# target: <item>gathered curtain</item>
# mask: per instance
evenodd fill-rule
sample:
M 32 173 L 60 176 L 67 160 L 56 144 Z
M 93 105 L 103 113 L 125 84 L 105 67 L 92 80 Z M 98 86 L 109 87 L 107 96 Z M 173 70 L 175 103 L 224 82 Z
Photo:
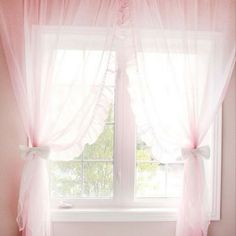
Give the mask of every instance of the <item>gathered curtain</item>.
M 108 110 L 112 101 L 117 70 L 123 70 L 129 80 L 129 90 L 138 129 L 144 141 L 152 148 L 153 156 L 163 162 L 167 162 L 181 156 L 184 161 L 184 178 L 182 202 L 180 208 L 176 232 L 176 236 L 198 236 L 207 235 L 210 213 L 204 170 L 204 163 L 210 156 L 209 146 L 202 146 L 204 138 L 223 100 L 235 60 L 235 0 L 178 0 L 174 1 L 156 0 L 32 0 L 25 0 L 22 4 L 22 13 L 18 22 L 12 16 L 15 7 L 8 2 L 0 2 L 0 21 L 1 37 L 14 91 L 28 140 L 28 147 L 20 146 L 21 155 L 25 160 L 25 166 L 22 175 L 19 198 L 17 219 L 19 227 L 25 236 L 50 236 L 49 195 L 46 161 L 51 151 L 50 158 L 60 158 L 66 156 L 68 160 L 81 152 L 85 144 L 94 142 L 103 129 Z M 118 57 L 120 63 L 116 63 Z
M 205 143 L 204 139 L 222 103 L 230 78 L 235 61 L 235 46 L 236 38 L 235 15 L 235 1 L 173 1 L 149 1 L 132 1 L 130 13 L 130 33 L 133 37 L 133 54 L 130 48 L 130 56 L 127 63 L 127 71 L 130 81 L 130 91 L 132 103 L 138 129 L 142 138 L 152 149 L 153 156 L 161 162 L 175 161 L 181 155 L 184 162 L 184 174 L 183 191 L 176 231 L 176 236 L 206 236 L 210 219 L 211 207 L 204 170 L 204 164 L 210 157 L 209 143 Z
M 7 3 L 2 4 L 0 13 L 1 21 L 1 36 L 14 91 L 28 139 L 28 147 L 20 147 L 21 156 L 25 159 L 25 163 L 22 175 L 19 197 L 17 223 L 24 236 L 42 236 L 50 235 L 50 220 L 49 193 L 47 171 L 47 159 L 51 151 L 50 158 L 61 159 L 66 156 L 68 160 L 80 154 L 85 144 L 90 144 L 94 142 L 102 131 L 113 96 L 112 87 L 115 81 L 114 44 L 115 29 L 117 18 L 115 18 L 117 7 L 115 1 L 110 2 L 104 1 L 82 1 L 74 0 L 70 1 L 52 0 L 25 0 L 23 4 L 23 18 L 21 23 L 13 20 L 14 6 L 9 7 Z

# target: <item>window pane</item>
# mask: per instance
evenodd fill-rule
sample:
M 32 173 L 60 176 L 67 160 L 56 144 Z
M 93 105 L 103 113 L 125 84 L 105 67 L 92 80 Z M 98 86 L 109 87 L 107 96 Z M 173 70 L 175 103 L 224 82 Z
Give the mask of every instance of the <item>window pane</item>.
M 85 161 L 84 166 L 84 192 L 83 196 L 86 197 L 112 197 L 113 189 L 113 163 L 111 162 L 93 162 L 95 163 L 90 162 L 86 163 Z
M 136 197 L 151 197 L 149 198 L 158 197 L 181 197 L 182 186 L 183 164 L 182 162 L 163 164 L 156 161 L 153 157 L 151 152 L 151 148 L 144 142 L 139 138 L 137 138 L 136 151 Z
M 112 104 L 108 114 L 105 126 L 103 131 L 98 138 L 94 144 L 90 145 L 86 145 L 82 154 L 75 157 L 72 161 L 66 162 L 51 162 L 50 168 L 51 182 L 51 193 L 52 197 L 74 198 L 85 198 L 96 197 L 103 198 L 101 197 L 110 198 L 113 194 L 113 153 L 114 119 L 114 104 Z
M 145 162 L 147 163 L 138 163 L 136 164 L 137 168 L 136 169 L 136 197 L 157 197 L 164 196 L 165 194 L 165 166 L 160 165 L 157 163 L 151 163 Z
M 151 148 L 146 145 L 146 143 L 139 139 L 138 138 L 137 143 L 136 156 L 136 160 L 139 161 L 145 161 L 143 160 L 150 161 L 152 159 Z
M 168 171 L 167 176 L 167 196 L 172 197 L 180 197 L 181 195 L 182 186 L 183 178 L 183 172 L 184 164 L 182 163 L 178 164 L 168 164 L 167 171 Z
M 50 164 L 50 177 L 51 193 L 52 197 L 76 197 L 81 196 L 82 191 L 81 180 L 81 163 L 79 162 L 64 162 L 62 161 L 58 162 L 52 161 Z
M 98 138 L 96 142 L 97 143 L 95 143 L 91 145 L 86 145 L 83 154 L 84 159 L 112 159 L 113 157 L 113 141 L 114 129 L 114 125 L 112 124 L 107 124 L 109 125 L 105 125 L 104 131 L 102 133 Z
M 112 103 L 110 108 L 108 114 L 106 121 L 106 123 L 114 123 L 114 100 L 113 103 Z M 113 90 L 113 95 L 114 93 L 114 88 Z
M 113 155 L 114 135 L 114 104 L 111 104 L 107 117 L 103 132 L 100 135 L 96 141 L 96 142 L 90 145 L 87 144 L 84 149 L 83 153 L 78 157 L 75 158 L 82 159 L 90 160 L 94 159 L 111 160 L 113 159 Z

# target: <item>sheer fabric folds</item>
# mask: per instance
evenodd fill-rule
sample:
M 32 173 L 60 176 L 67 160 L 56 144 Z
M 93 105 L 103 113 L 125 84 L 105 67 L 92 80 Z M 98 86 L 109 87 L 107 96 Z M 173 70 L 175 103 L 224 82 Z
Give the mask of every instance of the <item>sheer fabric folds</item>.
M 137 0 L 132 2 L 131 30 L 133 35 L 133 42 L 134 52 L 127 69 L 130 81 L 130 89 L 133 106 L 139 131 L 147 144 L 151 146 L 154 156 L 162 162 L 172 161 L 184 154 L 184 174 L 183 193 L 176 233 L 177 236 L 206 236 L 210 217 L 210 204 L 208 200 L 204 169 L 204 160 L 205 155 L 201 155 L 201 151 L 206 152 L 209 147 L 202 148 L 204 138 L 222 102 L 235 61 L 235 37 L 236 33 L 235 18 L 235 1 L 173 1 L 145 1 Z
M 17 222 L 19 226 L 19 230 L 23 231 L 23 235 L 48 235 L 50 231 L 50 227 L 49 202 L 49 192 L 47 170 L 47 160 L 50 152 L 49 147 L 33 147 L 31 148 L 23 146 L 20 146 L 20 152 L 21 156 L 25 161 L 25 163 L 21 179 L 21 186 L 19 195 L 18 212 Z M 40 204 L 38 206 L 34 204 Z
M 183 195 L 176 232 L 176 236 L 206 236 L 210 217 L 204 169 L 204 161 L 209 157 L 208 146 L 202 147 L 204 138 L 223 100 L 235 60 L 235 8 L 235 0 L 177 0 L 173 1 L 157 0 L 25 0 L 14 5 L 11 1 L 1 1 L 0 6 L 0 20 L 1 38 L 8 65 L 13 88 L 30 146 L 21 148 L 21 153 L 26 159 L 22 177 L 17 221 L 25 236 L 50 236 L 49 201 L 45 153 L 41 150 L 51 150 L 50 158 L 58 159 L 66 156 L 68 160 L 81 152 L 85 144 L 94 142 L 102 130 L 109 107 L 113 100 L 116 75 L 118 71 L 129 79 L 129 89 L 138 130 L 146 143 L 152 147 L 153 155 L 162 162 L 168 162 L 182 156 L 185 162 Z M 18 20 L 12 16 L 18 15 Z
M 67 1 L 59 0 L 25 0 L 22 5 L 15 5 L 23 8 L 23 13 L 19 23 L 13 16 L 18 15 L 19 8 L 15 9 L 8 1 L 1 3 L 0 17 L 1 21 L 1 36 L 15 94 L 19 107 L 30 147 L 40 148 L 44 146 L 49 147 L 52 153 L 49 157 L 59 159 L 65 156 L 69 159 L 79 155 L 85 144 L 94 142 L 102 130 L 110 105 L 113 101 L 116 64 L 115 65 L 114 44 L 115 27 L 117 19 L 117 6 L 116 1 L 87 1 L 71 0 Z M 17 222 L 24 236 L 45 236 L 50 234 L 49 223 L 49 203 L 46 162 L 39 151 L 35 148 L 35 155 L 26 155 L 25 167 L 23 171 L 19 197 Z

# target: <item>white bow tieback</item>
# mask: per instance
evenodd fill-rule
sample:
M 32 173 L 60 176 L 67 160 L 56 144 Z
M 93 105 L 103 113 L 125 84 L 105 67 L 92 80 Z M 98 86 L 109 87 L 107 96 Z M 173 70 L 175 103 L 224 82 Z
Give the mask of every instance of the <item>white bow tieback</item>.
M 182 148 L 182 150 L 181 151 L 183 160 L 186 160 L 190 158 L 196 158 L 201 157 L 205 159 L 209 159 L 210 157 L 210 148 L 207 144 L 207 146 L 202 146 L 194 149 L 192 148 Z
M 50 155 L 50 150 L 48 146 L 34 147 L 29 147 L 22 145 L 19 146 L 19 147 L 21 158 L 24 160 L 31 160 L 38 157 L 44 159 L 48 159 L 49 153 Z

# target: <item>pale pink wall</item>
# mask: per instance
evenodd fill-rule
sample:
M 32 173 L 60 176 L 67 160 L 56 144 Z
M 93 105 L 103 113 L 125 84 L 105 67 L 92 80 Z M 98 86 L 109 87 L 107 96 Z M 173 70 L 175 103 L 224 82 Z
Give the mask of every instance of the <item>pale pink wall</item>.
M 7 67 L 5 61 L 1 44 L 0 45 L 0 236 L 14 236 L 18 235 L 17 230 L 15 218 L 16 218 L 16 213 L 17 201 L 19 186 L 19 182 L 22 166 L 22 161 L 18 157 L 18 145 L 24 142 L 25 138 L 19 117 L 16 107 L 15 99 L 13 95 L 10 83 L 9 78 Z
M 22 169 L 22 162 L 19 157 L 17 148 L 19 144 L 24 143 L 25 139 L 16 105 L 10 84 L 8 72 L 1 45 L 0 48 L 0 236 L 18 236 L 15 219 L 16 215 L 16 208 L 20 174 Z M 236 69 L 224 103 L 223 116 L 223 148 L 222 193 L 222 220 L 218 222 L 213 222 L 210 227 L 210 232 L 209 236 L 236 236 L 236 231 L 236 177 L 235 168 L 236 164 L 235 160 L 236 152 L 235 147 L 236 139 L 235 135 L 236 125 Z M 81 223 L 67 224 L 57 223 L 53 224 L 54 236 L 145 236 L 174 236 L 175 226 L 175 222 L 164 222 L 160 223 Z
M 236 236 L 236 66 L 235 66 L 232 79 L 224 102 L 223 111 L 223 150 L 222 156 L 223 160 L 222 167 L 222 187 L 221 194 L 222 198 L 221 209 L 221 221 L 217 222 L 214 222 L 210 228 L 210 236 Z
M 17 201 L 19 189 L 20 178 L 23 162 L 18 155 L 18 144 L 25 143 L 26 139 L 23 130 L 16 105 L 15 98 L 12 91 L 7 67 L 4 56 L 2 46 L 0 40 L 0 236 L 16 236 L 20 235 L 17 228 L 15 219 L 16 217 Z M 12 7 L 13 4 L 21 9 L 20 5 L 19 5 L 21 0 L 18 1 L 0 0 L 2 5 L 4 3 L 8 7 Z M 15 19 L 20 19 L 15 13 L 14 15 Z

